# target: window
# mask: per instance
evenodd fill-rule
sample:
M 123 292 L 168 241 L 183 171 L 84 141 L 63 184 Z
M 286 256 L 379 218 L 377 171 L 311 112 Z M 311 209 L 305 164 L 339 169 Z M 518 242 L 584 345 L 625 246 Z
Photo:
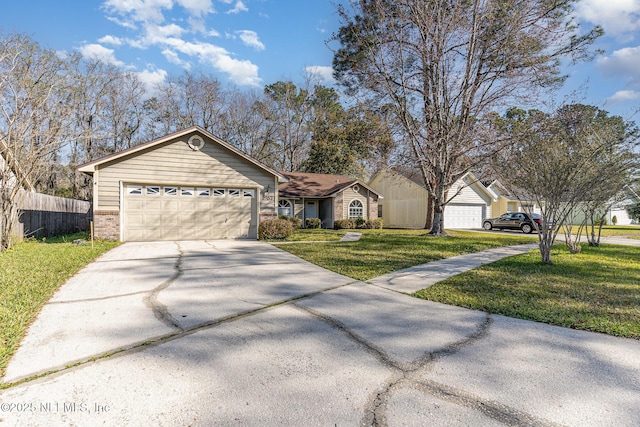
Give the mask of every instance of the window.
M 176 196 L 177 194 L 177 187 L 164 187 L 164 194 L 170 196 Z
M 282 199 L 278 201 L 278 215 L 283 215 L 288 217 L 292 217 L 293 215 L 293 209 L 292 204 L 290 200 L 286 200 Z
M 194 196 L 194 188 L 192 187 L 182 187 L 181 190 L 181 195 L 184 196 Z
M 146 194 L 149 195 L 159 195 L 160 193 L 160 187 L 156 186 L 147 186 L 146 189 Z
M 349 218 L 351 219 L 362 218 L 363 216 L 363 205 L 361 201 L 359 200 L 353 200 L 349 205 Z
M 132 195 L 141 195 L 142 193 L 142 186 L 129 185 L 128 187 L 127 185 L 127 194 Z
M 229 197 L 240 197 L 240 190 L 238 189 L 229 189 Z
M 198 187 L 197 192 L 198 197 L 209 197 L 211 193 L 211 190 L 208 188 L 199 188 Z
M 244 191 L 243 189 L 243 197 L 254 197 L 254 190 L 249 189 L 245 189 Z
M 213 189 L 213 197 L 225 197 L 225 190 L 223 189 Z

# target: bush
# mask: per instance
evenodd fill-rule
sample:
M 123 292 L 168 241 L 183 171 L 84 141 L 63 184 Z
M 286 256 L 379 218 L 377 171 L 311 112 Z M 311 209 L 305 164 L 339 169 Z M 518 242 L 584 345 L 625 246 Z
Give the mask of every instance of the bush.
M 281 215 L 280 214 L 279 219 L 287 220 L 291 222 L 294 228 L 294 229 L 301 228 L 302 224 L 302 219 L 296 216 L 294 216 L 290 217 L 285 215 Z
M 319 229 L 321 226 L 322 221 L 318 218 L 307 218 L 305 223 L 305 227 L 309 229 Z
M 614 226 L 617 225 L 618 219 L 617 220 L 617 216 L 614 215 L 611 220 L 611 221 Z
M 336 220 L 334 223 L 334 228 L 337 229 L 354 229 L 355 227 L 355 223 L 353 220 L 349 219 L 339 219 L 341 220 Z
M 355 228 L 360 229 L 366 228 L 366 221 L 364 218 L 360 217 L 359 217 L 355 219 Z
M 292 222 L 287 220 L 281 219 L 275 219 L 271 220 L 266 220 L 260 223 L 258 233 L 260 239 L 276 239 L 280 240 L 285 239 L 290 236 L 293 232 L 294 228 Z
M 383 219 L 381 218 L 377 218 L 375 219 L 371 219 L 367 220 L 364 228 L 371 229 L 382 229 L 383 227 Z

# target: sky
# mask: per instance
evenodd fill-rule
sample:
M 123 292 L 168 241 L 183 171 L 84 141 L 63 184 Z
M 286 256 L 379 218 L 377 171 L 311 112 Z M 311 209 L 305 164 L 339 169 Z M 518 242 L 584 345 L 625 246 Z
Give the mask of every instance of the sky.
M 326 42 L 341 25 L 334 9 L 337 0 L 38 0 L 1 0 L 0 29 L 1 33 L 18 32 L 27 35 L 44 47 L 61 52 L 79 51 L 87 57 L 102 59 L 136 73 L 150 87 L 172 75 L 179 75 L 185 70 L 213 75 L 222 82 L 242 88 L 260 88 L 280 80 L 302 82 L 306 74 L 311 73 L 325 85 L 333 84 L 331 65 L 333 55 Z M 640 0 L 582 0 L 577 3 L 576 18 L 586 28 L 597 24 L 604 28 L 605 36 L 598 40 L 595 47 L 605 52 L 590 63 L 583 63 L 565 70 L 570 76 L 563 93 L 579 90 L 579 100 L 640 123 L 640 81 Z

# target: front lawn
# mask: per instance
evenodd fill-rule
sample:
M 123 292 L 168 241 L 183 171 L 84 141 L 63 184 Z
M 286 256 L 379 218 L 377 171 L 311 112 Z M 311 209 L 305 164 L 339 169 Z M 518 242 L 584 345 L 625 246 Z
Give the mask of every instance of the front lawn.
M 496 234 L 455 231 L 449 231 L 451 237 L 435 237 L 427 235 L 425 230 L 402 230 L 385 229 L 381 230 L 355 230 L 363 233 L 362 238 L 357 242 L 339 243 L 332 242 L 322 243 L 295 243 L 278 246 L 282 249 L 320 266 L 358 280 L 367 280 L 397 270 L 432 261 L 501 246 L 537 242 L 537 236 L 511 233 Z M 306 230 L 300 230 L 295 233 L 304 233 Z
M 640 226 L 636 225 L 626 225 L 624 226 L 604 225 L 601 232 L 601 237 L 618 236 L 640 236 Z M 591 225 L 583 229 L 583 236 L 590 235 L 591 231 Z M 576 234 L 578 230 L 578 226 L 572 226 L 572 233 Z M 565 230 L 561 229 L 558 235 L 562 235 Z M 598 230 L 596 227 L 595 232 L 597 236 Z
M 0 253 L 0 378 L 4 375 L 8 361 L 17 349 L 27 329 L 56 290 L 68 279 L 88 263 L 118 244 L 114 242 L 96 241 L 93 249 L 90 244 L 82 245 L 72 244 L 73 239 L 87 238 L 83 235 L 77 234 L 71 236 L 49 239 L 42 241 L 29 240 L 18 244 L 11 249 Z
M 623 337 L 640 339 L 640 247 L 605 245 L 594 249 L 583 243 L 581 254 L 570 255 L 565 245 L 557 245 L 552 251 L 553 265 L 542 265 L 538 251 L 532 251 L 528 254 L 507 258 L 450 278 L 413 295 L 426 299 L 512 317 L 542 322 L 572 328 L 600 332 Z

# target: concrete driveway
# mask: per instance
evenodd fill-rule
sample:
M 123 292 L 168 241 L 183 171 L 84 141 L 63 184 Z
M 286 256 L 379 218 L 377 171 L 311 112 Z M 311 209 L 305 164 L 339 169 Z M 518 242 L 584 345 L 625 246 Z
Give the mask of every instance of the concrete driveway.
M 640 421 L 640 342 L 513 319 L 415 299 L 390 288 L 392 276 L 367 285 L 320 268 L 264 243 L 243 241 L 126 243 L 94 262 L 65 284 L 41 313 L 6 372 L 5 383 L 56 370 L 0 392 L 0 425 L 162 425 L 166 426 L 255 425 L 381 425 L 517 425 L 634 426 Z M 415 284 L 429 277 L 428 268 L 417 269 Z M 404 287 L 410 281 L 407 271 L 399 273 Z

